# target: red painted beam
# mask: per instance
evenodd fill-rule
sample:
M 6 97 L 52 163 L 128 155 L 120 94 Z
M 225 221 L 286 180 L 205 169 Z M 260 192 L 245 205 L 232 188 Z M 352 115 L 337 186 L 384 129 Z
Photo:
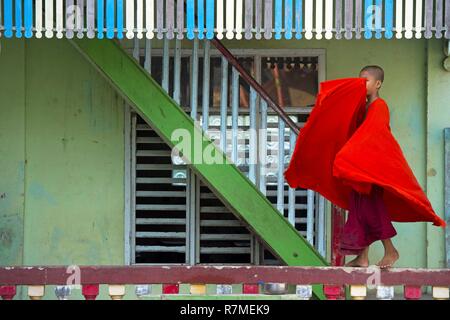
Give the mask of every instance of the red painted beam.
M 181 283 L 199 283 L 222 284 L 255 283 L 273 282 L 278 283 L 301 284 L 323 284 L 332 285 L 355 284 L 367 284 L 367 280 L 379 278 L 381 285 L 397 285 L 420 286 L 428 285 L 443 286 L 450 286 L 450 269 L 401 269 L 381 270 L 377 268 L 314 267 L 262 266 L 196 266 L 192 267 L 178 266 L 80 266 L 80 284 L 104 284 Z M 65 285 L 72 274 L 66 272 L 67 268 L 62 266 L 56 267 L 39 267 L 0 267 L 0 285 Z

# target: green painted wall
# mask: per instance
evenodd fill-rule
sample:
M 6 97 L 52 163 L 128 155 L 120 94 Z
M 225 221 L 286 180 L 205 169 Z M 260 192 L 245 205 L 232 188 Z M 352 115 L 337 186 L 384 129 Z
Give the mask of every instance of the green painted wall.
M 2 40 L 2 49 L 0 57 L 0 165 L 2 172 L 0 183 L 0 233 L 0 264 L 50 265 L 59 264 L 122 264 L 124 260 L 124 185 L 124 139 L 123 102 L 109 85 L 66 41 L 48 40 Z
M 123 113 L 122 102 L 110 87 L 65 40 L 2 40 L 2 50 L 0 54 L 0 164 L 2 175 L 0 182 L 0 264 L 124 264 L 124 220 L 123 215 L 124 201 L 123 172 L 124 164 Z M 367 64 L 379 64 L 386 70 L 386 80 L 380 95 L 389 103 L 391 113 L 391 126 L 419 182 L 426 191 L 436 211 L 443 217 L 443 155 L 442 128 L 450 126 L 450 111 L 446 104 L 450 97 L 450 74 L 441 68 L 443 56 L 441 40 L 305 41 L 229 41 L 224 44 L 231 48 L 276 48 L 289 49 L 326 48 L 326 75 L 328 79 L 356 76 L 360 68 Z M 424 223 L 395 224 L 399 235 L 393 240 L 400 250 L 401 258 L 397 266 L 422 267 L 443 267 L 444 241 L 442 230 Z M 376 263 L 382 256 L 382 245 L 376 244 L 371 250 L 371 262 Z

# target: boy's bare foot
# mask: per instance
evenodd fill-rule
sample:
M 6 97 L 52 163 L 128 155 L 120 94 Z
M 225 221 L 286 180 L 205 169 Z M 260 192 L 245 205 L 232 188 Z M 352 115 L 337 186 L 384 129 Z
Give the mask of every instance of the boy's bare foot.
M 367 257 L 365 257 L 357 256 L 356 258 L 349 262 L 344 265 L 347 267 L 362 267 L 367 268 L 369 265 L 369 261 Z
M 386 252 L 383 258 L 379 261 L 377 265 L 382 269 L 392 267 L 395 262 L 399 259 L 399 254 L 397 250 L 391 250 L 393 251 Z

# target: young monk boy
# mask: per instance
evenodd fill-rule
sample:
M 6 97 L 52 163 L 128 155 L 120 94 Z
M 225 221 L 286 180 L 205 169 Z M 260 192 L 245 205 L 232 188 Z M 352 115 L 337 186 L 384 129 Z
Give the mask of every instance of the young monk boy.
M 340 247 L 344 254 L 354 254 L 358 256 L 347 265 L 365 267 L 369 265 L 368 256 L 369 247 L 374 241 L 381 240 L 385 249 L 385 256 L 377 263 L 381 268 L 391 267 L 400 257 L 390 239 L 397 234 L 391 222 L 432 222 L 434 226 L 446 227 L 445 221 L 437 215 L 404 156 L 400 146 L 391 132 L 389 109 L 386 103 L 379 95 L 384 75 L 382 68 L 375 66 L 368 66 L 362 69 L 358 78 L 348 78 L 329 80 L 320 83 L 320 88 L 315 105 L 306 123 L 300 130 L 288 168 L 284 173 L 286 180 L 291 188 L 302 188 L 316 191 L 338 207 L 350 210 L 340 243 Z
M 346 264 L 347 266 L 358 267 L 369 267 L 368 253 L 370 244 L 380 239 L 385 249 L 384 257 L 376 264 L 381 268 L 391 267 L 399 258 L 399 254 L 391 240 L 397 233 L 393 226 L 385 205 L 383 201 L 383 188 L 373 184 L 369 195 L 352 190 L 350 196 L 348 215 L 347 221 L 344 227 L 341 243 L 341 251 L 346 254 L 357 255 L 355 259 Z M 366 66 L 360 72 L 359 77 L 366 79 L 367 96 L 366 109 L 366 113 L 373 103 L 380 100 L 379 91 L 384 80 L 384 72 L 382 68 L 378 66 Z

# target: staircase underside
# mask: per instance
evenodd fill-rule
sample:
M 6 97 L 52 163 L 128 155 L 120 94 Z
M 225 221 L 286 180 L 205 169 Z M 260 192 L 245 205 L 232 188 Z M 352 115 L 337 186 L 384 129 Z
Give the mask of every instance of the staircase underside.
M 119 44 L 111 40 L 85 40 L 75 39 L 70 41 L 86 59 L 115 87 L 118 92 L 160 136 L 172 149 L 179 141 L 170 140 L 174 131 L 181 128 L 192 137 L 204 136 L 203 143 L 194 150 L 194 142 L 190 152 L 183 152 L 192 170 L 201 177 L 208 186 L 229 209 L 235 215 L 244 222 L 251 231 L 256 234 L 279 259 L 290 266 L 326 266 L 327 262 L 322 257 L 277 210 L 246 176 L 235 166 L 227 158 L 212 142 L 183 110 L 126 51 L 121 48 Z M 215 153 L 223 164 L 213 164 L 197 163 L 194 158 L 199 156 L 206 148 L 208 154 Z M 322 288 L 314 286 L 314 292 L 317 298 L 324 298 Z

